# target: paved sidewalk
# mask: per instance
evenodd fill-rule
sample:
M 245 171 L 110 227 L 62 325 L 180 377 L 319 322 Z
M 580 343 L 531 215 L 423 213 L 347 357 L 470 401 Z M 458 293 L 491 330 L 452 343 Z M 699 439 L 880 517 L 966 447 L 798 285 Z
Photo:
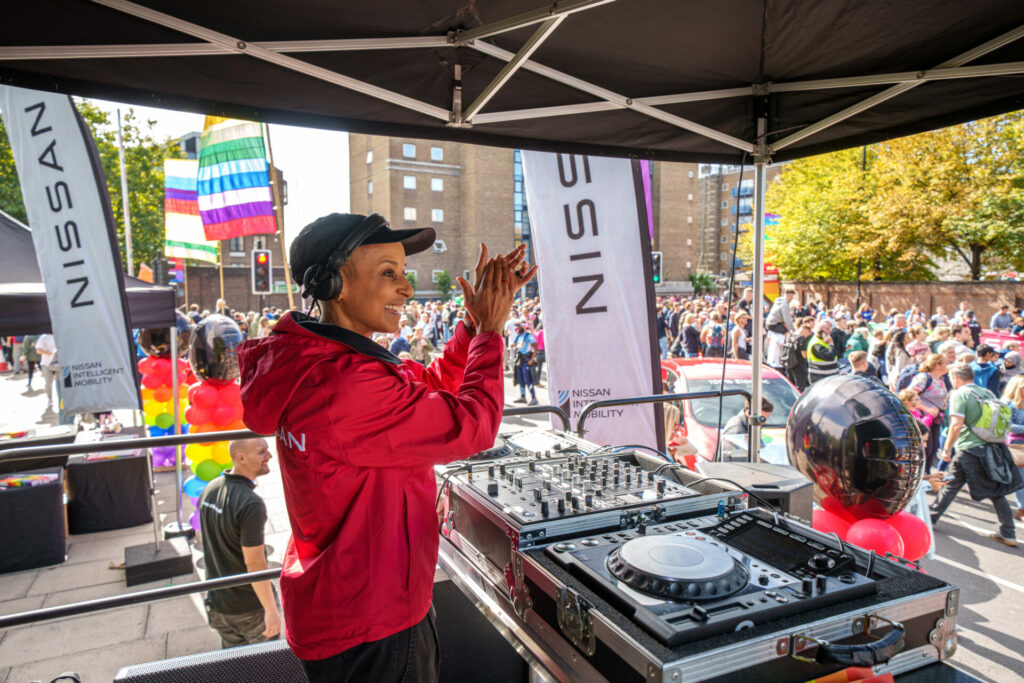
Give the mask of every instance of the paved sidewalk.
M 110 681 L 122 666 L 219 649 L 219 639 L 206 623 L 201 594 L 192 595 L 30 625 L 0 631 L 0 683 L 22 683 L 33 680 L 48 681 L 65 671 L 76 671 L 86 683 Z M 8 614 L 199 580 L 202 576 L 201 547 L 193 547 L 194 573 L 174 579 L 126 588 L 123 568 L 111 568 L 124 562 L 124 547 L 153 542 L 153 528 L 152 524 L 127 529 L 69 536 L 67 561 L 57 566 L 0 575 L 0 614 Z M 37 423 L 47 403 L 42 391 L 25 393 L 25 376 L 0 375 L 1 432 L 57 423 L 55 414 L 51 422 Z M 257 480 L 257 492 L 266 502 L 269 516 L 265 540 L 271 546 L 270 565 L 279 567 L 290 530 L 276 457 L 270 462 L 271 473 Z M 156 473 L 156 495 L 160 527 L 175 520 L 175 474 Z M 543 419 L 511 418 L 502 424 L 502 431 L 513 431 L 545 424 Z M 183 497 L 182 520 L 186 521 L 193 511 L 188 499 Z M 506 398 L 513 399 L 519 395 L 506 375 Z M 546 389 L 536 389 L 541 405 L 547 402 Z M 118 414 L 123 423 L 130 424 L 130 414 Z M 35 378 L 36 387 L 42 387 L 41 378 Z

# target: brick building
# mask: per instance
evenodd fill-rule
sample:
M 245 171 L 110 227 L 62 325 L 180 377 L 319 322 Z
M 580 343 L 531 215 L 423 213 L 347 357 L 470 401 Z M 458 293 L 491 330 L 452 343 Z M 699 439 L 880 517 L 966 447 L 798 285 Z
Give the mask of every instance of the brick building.
M 349 134 L 351 212 L 359 214 L 379 213 L 390 219 L 394 229 L 433 226 L 437 232 L 437 240 L 431 250 L 408 257 L 407 270 L 415 273 L 418 293 L 427 296 L 438 296 L 437 280 L 442 270 L 447 270 L 453 285 L 457 276 L 466 276 L 476 261 L 480 242 L 485 242 L 493 252 L 510 250 L 514 245 L 516 233 L 515 195 L 522 193 L 521 179 L 515 180 L 520 165 L 513 150 L 445 142 Z

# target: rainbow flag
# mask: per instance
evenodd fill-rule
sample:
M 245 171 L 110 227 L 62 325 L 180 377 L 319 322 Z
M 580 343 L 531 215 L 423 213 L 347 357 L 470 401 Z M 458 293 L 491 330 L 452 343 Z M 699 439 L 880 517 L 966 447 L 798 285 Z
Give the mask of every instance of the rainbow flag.
M 261 124 L 207 115 L 201 140 L 197 181 L 199 209 L 207 240 L 223 240 L 245 235 L 277 232 L 269 173 Z
M 198 161 L 175 159 L 164 161 L 165 185 L 165 255 L 174 258 L 189 258 L 214 263 L 218 262 L 217 243 L 206 241 L 197 198 L 197 185 Z

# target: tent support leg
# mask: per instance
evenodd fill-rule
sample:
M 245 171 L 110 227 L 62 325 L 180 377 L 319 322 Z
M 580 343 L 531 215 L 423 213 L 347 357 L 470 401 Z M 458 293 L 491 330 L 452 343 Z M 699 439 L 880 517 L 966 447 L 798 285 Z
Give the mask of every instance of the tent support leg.
M 766 148 L 767 119 L 764 113 L 757 120 L 757 131 L 758 135 L 754 168 L 754 209 L 752 282 L 754 293 L 752 305 L 752 342 L 751 357 L 752 375 L 748 458 L 750 462 L 757 462 L 760 442 L 761 419 L 763 346 L 764 246 L 764 232 L 766 180 L 766 168 L 770 161 Z M 766 102 L 762 101 L 762 106 L 766 106 Z

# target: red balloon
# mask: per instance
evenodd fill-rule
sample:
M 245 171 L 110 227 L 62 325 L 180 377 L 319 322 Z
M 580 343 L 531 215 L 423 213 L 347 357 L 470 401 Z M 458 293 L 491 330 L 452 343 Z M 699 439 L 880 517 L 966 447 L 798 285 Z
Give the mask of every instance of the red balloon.
M 166 358 L 151 358 L 152 362 L 151 368 L 152 368 L 151 374 L 163 377 L 169 377 L 171 374 L 171 366 L 170 361 Z
M 142 376 L 142 386 L 148 389 L 154 389 L 164 386 L 165 382 L 163 377 L 152 374 L 147 374 Z
M 219 398 L 222 403 L 233 406 L 241 406 L 240 387 L 235 381 L 230 383 L 219 387 Z
M 852 544 L 868 550 L 873 550 L 877 553 L 883 555 L 887 552 L 902 557 L 904 552 L 904 546 L 900 534 L 885 520 L 873 518 L 867 518 L 859 521 L 850 526 L 847 534 L 846 541 Z
M 190 405 L 185 412 L 185 418 L 188 423 L 194 425 L 200 425 L 210 421 L 210 412 L 196 405 Z
M 851 523 L 838 515 L 824 509 L 818 510 L 813 510 L 812 528 L 826 534 L 837 533 L 839 537 L 845 540 Z
M 188 400 L 191 404 L 195 404 L 195 395 L 201 385 L 198 383 L 194 383 L 189 386 L 187 396 Z
M 904 552 L 902 556 L 911 561 L 916 561 L 925 555 L 930 548 L 932 537 L 926 523 L 917 516 L 902 510 L 887 521 L 900 535 L 904 546 Z
M 232 405 L 222 404 L 215 407 L 211 414 L 211 420 L 219 428 L 223 429 L 233 423 L 237 418 L 237 407 Z
M 191 403 L 207 410 L 212 410 L 218 406 L 219 400 L 218 401 L 219 393 L 216 387 L 205 382 L 199 384 L 199 388 L 195 391 L 195 396 L 191 398 Z
M 846 521 L 848 526 L 859 519 L 842 505 L 837 498 L 830 496 L 826 496 L 820 503 L 822 508 L 836 516 Z
M 139 361 L 137 366 L 140 374 L 143 375 L 149 374 L 152 370 L 152 363 L 153 359 L 148 356 Z

